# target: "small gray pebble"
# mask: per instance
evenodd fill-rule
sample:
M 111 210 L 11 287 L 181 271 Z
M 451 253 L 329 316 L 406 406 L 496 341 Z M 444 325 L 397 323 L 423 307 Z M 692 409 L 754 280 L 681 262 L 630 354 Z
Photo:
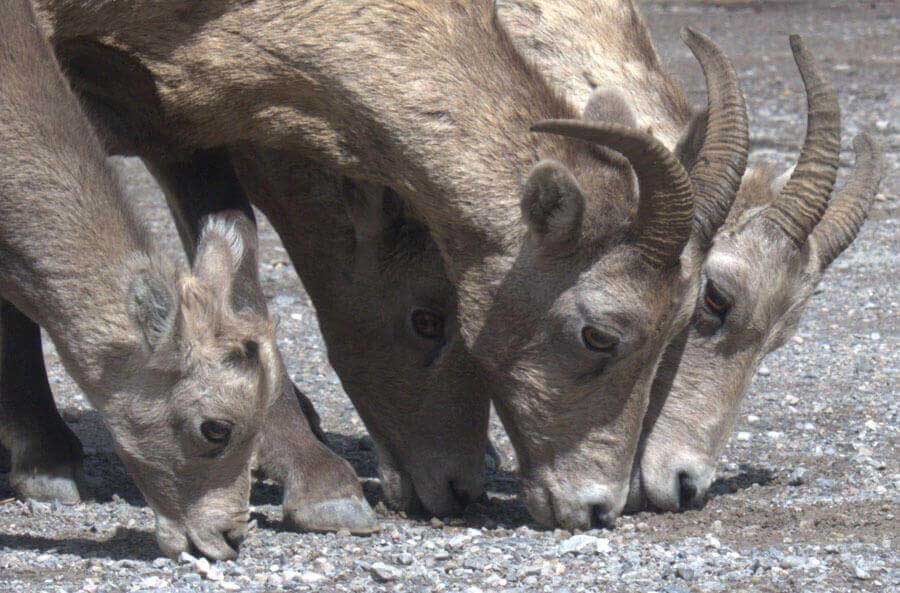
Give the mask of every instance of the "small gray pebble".
M 401 574 L 399 570 L 391 566 L 381 562 L 376 562 L 371 565 L 370 571 L 375 579 L 380 582 L 388 582 L 396 580 Z
M 694 572 L 691 568 L 684 566 L 678 566 L 675 570 L 676 575 L 680 578 L 686 581 L 691 581 L 694 577 Z
M 806 481 L 806 476 L 807 472 L 806 468 L 802 467 L 798 467 L 792 471 L 788 478 L 788 484 L 791 486 L 798 486 L 803 485 Z
M 827 489 L 833 489 L 837 483 L 833 480 L 824 478 L 819 478 L 815 480 L 815 485 L 820 488 Z
M 38 500 L 29 499 L 27 502 L 27 507 L 31 514 L 36 515 L 43 514 L 47 513 L 51 511 L 51 506 L 49 503 L 37 501 Z
M 784 569 L 792 569 L 803 566 L 805 563 L 805 559 L 801 557 L 792 555 L 788 555 L 781 558 L 779 562 L 779 566 Z

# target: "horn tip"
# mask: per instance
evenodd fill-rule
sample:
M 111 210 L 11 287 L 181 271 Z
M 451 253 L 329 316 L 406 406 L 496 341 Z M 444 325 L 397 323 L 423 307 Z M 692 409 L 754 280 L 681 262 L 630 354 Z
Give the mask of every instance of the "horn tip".
M 681 29 L 681 38 L 685 44 L 691 47 L 701 43 L 707 43 L 711 41 L 709 37 L 700 31 L 692 27 L 687 26 Z
M 868 130 L 860 132 L 853 140 L 852 145 L 858 163 L 866 160 L 872 163 L 874 173 L 872 174 L 880 180 L 884 172 L 884 163 L 883 159 L 884 155 L 883 146 L 877 137 L 873 135 Z
M 792 51 L 796 54 L 805 50 L 804 40 L 800 34 L 794 33 L 789 36 L 789 40 Z

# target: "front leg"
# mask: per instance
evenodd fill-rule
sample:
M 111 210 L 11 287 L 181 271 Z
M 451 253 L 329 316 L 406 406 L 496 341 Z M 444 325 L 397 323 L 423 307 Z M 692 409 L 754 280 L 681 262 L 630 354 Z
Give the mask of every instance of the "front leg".
M 377 519 L 365 499 L 355 473 L 349 464 L 323 445 L 324 439 L 314 407 L 285 374 L 281 397 L 271 407 L 261 435 L 257 456 L 258 469 L 284 486 L 283 508 L 286 522 L 301 531 L 334 531 L 346 529 L 354 533 L 370 533 L 378 529 Z M 237 280 L 234 298 L 236 307 L 248 307 L 265 314 L 267 307 L 258 276 L 257 252 L 258 242 L 254 214 L 235 175 L 227 151 L 223 150 L 196 151 L 187 158 L 176 161 L 155 161 L 147 163 L 163 188 L 187 253 L 192 257 L 197 239 L 206 217 L 213 214 L 228 214 L 235 222 L 247 250 L 239 274 L 244 280 Z
M 257 452 L 257 466 L 265 476 L 284 485 L 283 512 L 285 523 L 292 528 L 300 531 L 329 532 L 345 529 L 356 534 L 367 534 L 379 530 L 377 519 L 361 492 L 358 480 L 352 466 L 329 449 L 321 429 L 310 431 L 310 426 L 300 411 L 302 405 L 298 398 L 307 399 L 287 377 L 283 383 L 283 396 L 272 405 Z
M 77 437 L 59 415 L 49 384 L 44 363 L 39 327 L 10 303 L 0 299 L 0 442 L 10 452 L 10 483 L 15 494 L 22 498 L 75 504 L 81 500 L 82 447 Z

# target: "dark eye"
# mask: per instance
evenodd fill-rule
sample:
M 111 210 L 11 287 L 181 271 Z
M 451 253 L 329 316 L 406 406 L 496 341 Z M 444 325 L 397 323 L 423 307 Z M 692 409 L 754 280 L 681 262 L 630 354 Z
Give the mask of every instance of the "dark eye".
M 712 314 L 724 321 L 724 319 L 731 307 L 731 303 L 728 298 L 723 295 L 715 286 L 712 282 L 707 280 L 704 297 L 704 307 Z
M 417 335 L 424 338 L 434 340 L 444 338 L 444 318 L 436 313 L 432 311 L 424 309 L 415 309 L 411 315 L 411 323 L 414 330 Z
M 235 367 L 239 367 L 243 365 L 254 365 L 258 363 L 259 359 L 259 343 L 254 340 L 243 340 L 241 347 L 233 350 L 225 357 L 225 364 Z
M 254 340 L 245 340 L 243 343 L 244 352 L 248 360 L 255 362 L 259 357 L 259 343 Z
M 618 338 L 591 326 L 585 326 L 582 331 L 582 339 L 586 347 L 592 351 L 602 353 L 611 353 L 619 343 Z
M 207 420 L 202 423 L 200 429 L 205 439 L 212 443 L 219 445 L 227 444 L 231 436 L 232 426 L 230 422 L 215 420 Z

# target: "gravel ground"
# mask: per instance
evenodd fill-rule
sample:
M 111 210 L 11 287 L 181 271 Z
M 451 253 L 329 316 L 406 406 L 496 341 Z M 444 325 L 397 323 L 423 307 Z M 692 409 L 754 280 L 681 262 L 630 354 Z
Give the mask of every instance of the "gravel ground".
M 839 90 L 845 115 L 844 144 L 859 130 L 872 125 L 887 147 L 888 173 L 865 229 L 851 249 L 835 264 L 811 302 L 797 338 L 767 359 L 754 383 L 720 467 L 720 476 L 704 509 L 675 515 L 646 513 L 621 519 L 616 530 L 576 534 L 536 530 L 518 500 L 512 462 L 490 474 L 490 503 L 454 521 L 414 521 L 382 511 L 384 530 L 374 537 L 295 534 L 282 528 L 278 488 L 262 483 L 254 490 L 253 505 L 259 528 L 248 538 L 238 561 L 211 566 L 185 557 L 181 563 L 159 558 L 152 532 L 152 515 L 111 450 L 109 438 L 51 349 L 47 353 L 51 381 L 63 412 L 87 447 L 86 472 L 93 483 L 97 502 L 68 507 L 12 501 L 6 473 L 0 472 L 0 591 L 444 591 L 663 591 L 896 591 L 900 582 L 896 551 L 898 489 L 900 484 L 897 449 L 898 292 L 897 287 L 898 94 L 898 8 L 891 2 L 729 1 L 715 3 L 654 1 L 644 4 L 660 53 L 687 85 L 696 104 L 704 99 L 699 69 L 676 35 L 681 26 L 694 25 L 721 42 L 738 67 L 750 107 L 755 156 L 784 164 L 793 163 L 803 130 L 803 95 L 787 44 L 787 33 L 804 32 Z M 294 380 L 314 399 L 334 447 L 354 462 L 374 505 L 377 501 L 373 452 L 362 425 L 327 363 L 311 306 L 272 230 L 263 224 L 262 278 L 281 323 L 280 343 Z M 180 247 L 159 193 L 139 162 L 115 159 L 130 194 L 174 254 Z M 513 452 L 497 421 L 492 436 L 511 460 Z

